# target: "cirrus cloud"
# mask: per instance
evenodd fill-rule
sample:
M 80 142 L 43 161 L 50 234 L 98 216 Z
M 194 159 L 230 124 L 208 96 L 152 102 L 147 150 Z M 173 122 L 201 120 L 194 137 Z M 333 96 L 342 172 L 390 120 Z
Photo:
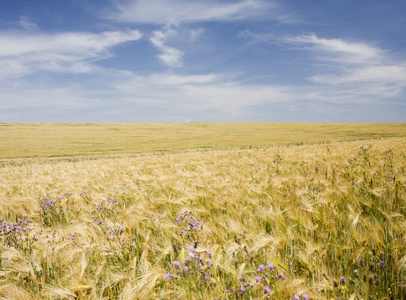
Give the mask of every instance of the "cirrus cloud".
M 206 21 L 223 21 L 236 20 L 254 17 L 260 15 L 264 15 L 269 8 L 274 6 L 272 1 L 250 0 L 244 0 L 230 3 L 225 3 L 221 1 L 211 0 L 197 0 L 193 1 L 185 0 L 139 0 L 131 1 L 128 0 L 124 1 L 118 1 L 114 2 L 115 11 L 112 13 L 108 13 L 108 18 L 114 19 L 121 22 L 164 25 L 171 24 L 192 23 Z
M 41 70 L 57 72 L 82 73 L 87 73 L 95 70 L 95 66 L 89 62 L 104 59 L 110 56 L 109 50 L 119 44 L 140 39 L 142 35 L 139 31 L 135 30 L 125 32 L 113 31 L 98 33 L 75 32 L 53 33 L 45 33 L 37 32 L 33 33 L 21 32 L 0 32 L 0 43 L 2 46 L 0 49 L 0 78 L 7 79 L 13 78 Z

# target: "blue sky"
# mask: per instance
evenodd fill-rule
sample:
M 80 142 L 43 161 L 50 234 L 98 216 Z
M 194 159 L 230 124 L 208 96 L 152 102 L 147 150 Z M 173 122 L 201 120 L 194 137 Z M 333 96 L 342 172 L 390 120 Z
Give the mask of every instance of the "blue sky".
M 0 122 L 406 122 L 406 1 L 344 0 L 150 0 L 0 0 Z

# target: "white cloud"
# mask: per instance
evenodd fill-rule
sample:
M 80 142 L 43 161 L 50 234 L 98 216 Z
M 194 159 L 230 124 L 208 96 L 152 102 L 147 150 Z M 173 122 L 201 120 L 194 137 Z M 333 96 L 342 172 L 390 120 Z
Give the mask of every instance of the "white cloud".
M 343 74 L 339 76 L 329 75 L 318 75 L 310 77 L 309 79 L 317 83 L 330 84 L 335 85 L 347 83 L 372 82 L 380 84 L 386 83 L 401 84 L 406 85 L 406 65 L 382 65 L 380 66 L 368 66 L 351 70 L 351 72 L 347 72 L 347 74 Z
M 22 75 L 41 70 L 46 70 L 56 72 L 69 72 L 76 73 L 91 72 L 94 68 L 90 61 L 105 58 L 109 56 L 108 50 L 117 45 L 125 42 L 137 40 L 141 37 L 141 33 L 136 30 L 125 32 L 105 32 L 97 34 L 93 33 L 76 33 L 72 32 L 51 34 L 39 33 L 13 32 L 0 32 L 0 43 L 2 46 L 0 49 L 0 79 L 6 79 L 12 77 L 18 77 Z
M 376 64 L 381 60 L 385 52 L 377 47 L 363 43 L 346 41 L 342 39 L 331 39 L 319 38 L 314 34 L 309 35 L 304 35 L 293 37 L 288 37 L 284 38 L 285 42 L 307 47 L 307 49 L 318 54 L 320 58 L 345 64 Z
M 321 38 L 314 34 L 277 38 L 271 34 L 260 34 L 246 30 L 240 32 L 240 36 L 248 38 L 260 43 L 275 43 L 279 46 L 289 48 L 293 46 L 296 51 L 305 51 L 310 54 L 310 58 L 307 62 L 309 71 L 314 72 L 307 79 L 315 84 L 309 87 L 291 86 L 291 91 L 297 95 L 297 99 L 328 103 L 377 103 L 401 96 L 406 85 L 406 61 L 397 61 L 391 57 L 391 53 L 373 45 L 360 42 L 354 42 L 337 38 L 333 39 Z
M 183 55 L 183 52 L 175 48 L 166 45 L 166 40 L 177 33 L 172 29 L 168 29 L 165 31 L 154 31 L 150 39 L 153 45 L 154 45 L 162 51 L 162 54 L 158 55 L 158 58 L 164 63 L 169 66 L 178 67 L 182 66 L 182 62 L 181 59 Z
M 282 40 L 291 44 L 302 46 L 302 49 L 310 52 L 315 61 L 329 62 L 329 64 L 322 65 L 317 74 L 308 77 L 309 80 L 317 84 L 322 84 L 330 86 L 327 90 L 320 85 L 317 92 L 311 93 L 313 95 L 309 99 L 317 99 L 325 101 L 347 102 L 350 98 L 352 102 L 377 101 L 397 97 L 401 95 L 406 84 L 406 62 L 392 60 L 389 52 L 369 44 L 357 42 L 352 42 L 341 39 L 327 39 L 318 37 L 313 34 L 286 38 Z
M 200 29 L 190 30 L 190 35 L 191 41 L 195 41 L 204 33 L 204 29 L 202 28 L 198 28 Z
M 117 89 L 121 95 L 121 98 L 129 102 L 147 105 L 151 105 L 170 110 L 176 109 L 186 112 L 194 112 L 214 109 L 226 114 L 232 114 L 243 113 L 246 108 L 263 104 L 278 103 L 284 103 L 295 99 L 295 95 L 290 92 L 288 88 L 273 86 L 255 85 L 245 86 L 237 82 L 230 81 L 230 76 L 217 74 L 195 75 L 185 76 L 169 74 L 155 74 L 147 77 L 137 76 L 127 81 L 122 81 L 116 84 Z
M 108 17 L 124 22 L 136 23 L 159 24 L 164 25 L 171 24 L 190 23 L 206 21 L 225 21 L 243 19 L 257 16 L 265 14 L 269 7 L 273 6 L 272 1 L 252 0 L 243 0 L 230 2 L 226 3 L 218 0 L 196 0 L 192 1 L 188 0 L 126 0 L 124 1 L 115 1 L 115 12 Z
M 83 91 L 74 86 L 72 87 L 35 87 L 31 86 L 29 87 L 21 87 L 17 89 L 10 89 L 4 88 L 1 95 L 0 108 L 1 110 L 12 109 L 56 109 L 60 111 L 86 109 L 100 106 L 100 102 L 98 103 Z
M 33 120 L 28 111 L 35 111 L 35 115 L 68 115 L 71 121 L 76 112 L 98 112 L 99 116 L 95 121 L 111 121 L 117 120 L 118 116 L 133 114 L 145 121 L 148 117 L 158 121 L 180 121 L 198 116 L 200 120 L 205 120 L 208 112 L 222 116 L 227 120 L 234 119 L 244 115 L 246 111 L 263 104 L 283 103 L 295 100 L 295 95 L 290 92 L 288 88 L 257 85 L 245 86 L 232 80 L 233 76 L 213 73 L 193 75 L 165 74 L 159 73 L 146 76 L 137 76 L 129 73 L 115 74 L 106 73 L 98 74 L 97 85 L 90 84 L 92 80 L 86 79 L 81 83 L 65 85 L 54 81 L 23 80 L 21 85 L 14 88 L 0 83 L 0 87 L 2 91 L 0 99 L 0 110 L 10 112 L 10 117 L 2 120 L 12 121 L 24 119 Z M 12 120 L 11 112 L 20 112 Z M 108 119 L 102 119 L 102 115 Z M 66 121 L 64 118 L 58 121 Z
M 21 16 L 19 22 L 20 26 L 29 31 L 38 31 L 39 29 L 39 27 L 27 17 L 25 16 Z
M 199 84 L 208 84 L 221 81 L 224 77 L 217 74 L 213 74 L 195 75 L 191 75 L 185 76 L 170 74 L 155 74 L 148 76 L 148 80 L 152 83 L 162 85 L 187 85 L 194 84 L 192 85 Z

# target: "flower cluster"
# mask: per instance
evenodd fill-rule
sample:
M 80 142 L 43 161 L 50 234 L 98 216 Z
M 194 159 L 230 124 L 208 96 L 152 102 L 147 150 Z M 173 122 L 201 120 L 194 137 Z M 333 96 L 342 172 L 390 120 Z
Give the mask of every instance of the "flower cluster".
M 230 294 L 235 293 L 237 298 L 242 294 L 249 296 L 248 294 L 251 292 L 251 289 L 258 285 L 262 286 L 265 295 L 267 299 L 270 299 L 272 288 L 276 286 L 278 280 L 285 280 L 286 278 L 284 272 L 278 271 L 272 262 L 267 264 L 259 264 L 256 270 L 256 275 L 253 281 L 250 277 L 241 275 L 238 276 L 239 287 L 231 287 L 226 290 L 226 293 Z
M 13 247 L 21 249 L 28 248 L 30 251 L 32 243 L 36 240 L 35 236 L 30 238 L 29 234 L 32 230 L 32 227 L 29 227 L 33 220 L 29 219 L 27 215 L 24 215 L 22 219 L 18 218 L 16 222 L 7 222 L 6 220 L 0 219 L 0 244 L 3 247 Z
M 197 231 L 202 231 L 204 228 L 204 220 L 203 218 L 199 219 L 194 216 L 193 211 L 186 211 L 179 213 L 179 216 L 175 219 L 177 226 L 178 226 L 180 235 L 188 239 L 194 240 L 198 239 L 197 235 Z
M 39 201 L 39 208 L 40 216 L 42 220 L 44 225 L 48 227 L 52 225 L 55 222 L 62 222 L 66 221 L 66 215 L 68 208 L 69 199 L 72 194 L 66 193 L 61 195 L 61 197 L 54 199 L 50 199 L 49 197 L 45 197 L 45 198 Z M 62 200 L 64 200 L 65 207 L 63 207 Z
M 188 247 L 189 253 L 183 263 L 177 260 L 173 261 L 172 266 L 172 271 L 167 273 L 163 276 L 163 280 L 167 281 L 172 279 L 176 279 L 183 278 L 188 281 L 193 287 L 191 288 L 199 289 L 203 286 L 213 288 L 217 285 L 216 284 L 212 277 L 213 275 L 213 269 L 212 252 L 208 249 L 205 250 L 197 249 L 198 242 L 196 240 L 194 244 Z
M 372 255 L 367 255 L 365 260 L 361 258 L 356 262 L 356 266 L 350 276 L 341 276 L 337 279 L 331 279 L 336 295 L 340 296 L 345 296 L 357 293 L 361 294 L 366 293 L 372 294 L 374 290 L 386 290 L 391 287 L 388 282 L 388 269 L 385 263 L 385 252 L 381 250 L 378 254 L 376 249 L 372 248 Z M 329 279 L 325 274 L 324 276 Z
M 100 218 L 96 219 L 95 222 L 101 222 L 106 218 L 110 219 L 114 222 L 116 221 L 118 216 L 120 213 L 118 200 L 114 197 L 107 197 L 107 199 L 100 202 L 98 206 L 95 207 L 95 211 L 99 214 Z M 94 220 L 97 217 L 93 216 Z

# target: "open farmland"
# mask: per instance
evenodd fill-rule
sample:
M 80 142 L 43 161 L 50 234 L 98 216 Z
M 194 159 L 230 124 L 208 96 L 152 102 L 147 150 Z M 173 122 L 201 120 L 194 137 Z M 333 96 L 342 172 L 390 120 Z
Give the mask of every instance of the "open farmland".
M 154 153 L 147 155 L 81 158 L 76 160 L 31 159 L 17 164 L 3 163 L 0 169 L 0 296 L 9 299 L 212 299 L 292 299 L 296 295 L 303 299 L 403 299 L 406 295 L 406 137 L 388 138 L 300 145 L 296 144 L 261 147 Z
M 202 148 L 220 148 L 248 146 L 264 146 L 293 143 L 310 143 L 365 138 L 391 137 L 406 136 L 406 123 L 308 123 L 304 124 L 296 123 L 152 123 L 19 123 L 2 123 L 0 127 L 0 159 L 9 158 L 34 157 L 56 157 L 78 155 L 95 155 L 176 150 Z

